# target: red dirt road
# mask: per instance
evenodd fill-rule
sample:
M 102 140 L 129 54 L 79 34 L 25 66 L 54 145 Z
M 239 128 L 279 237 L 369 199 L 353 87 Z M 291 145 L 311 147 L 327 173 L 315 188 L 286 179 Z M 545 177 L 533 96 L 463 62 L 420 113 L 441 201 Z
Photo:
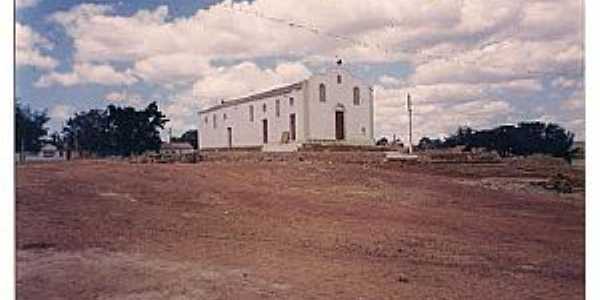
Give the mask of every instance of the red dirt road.
M 584 205 L 582 200 L 565 199 L 556 195 L 496 190 L 461 183 L 456 176 L 415 170 L 415 166 L 364 166 L 359 164 L 292 162 L 245 163 L 207 162 L 198 164 L 148 165 L 97 161 L 24 165 L 17 168 L 17 295 L 19 299 L 403 299 L 583 299 L 584 292 Z

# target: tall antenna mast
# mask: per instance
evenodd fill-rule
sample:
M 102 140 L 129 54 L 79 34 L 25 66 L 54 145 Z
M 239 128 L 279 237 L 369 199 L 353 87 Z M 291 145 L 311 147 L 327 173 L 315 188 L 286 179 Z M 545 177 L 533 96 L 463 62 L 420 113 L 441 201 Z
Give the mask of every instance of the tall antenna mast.
M 412 135 L 412 115 L 413 107 L 410 94 L 409 92 L 407 95 L 407 108 L 409 119 L 409 154 L 412 154 L 413 150 Z

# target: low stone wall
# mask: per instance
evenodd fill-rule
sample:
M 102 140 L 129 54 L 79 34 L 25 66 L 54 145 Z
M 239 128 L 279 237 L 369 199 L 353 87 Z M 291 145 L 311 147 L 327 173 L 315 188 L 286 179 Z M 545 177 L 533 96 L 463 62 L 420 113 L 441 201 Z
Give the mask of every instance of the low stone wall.
M 452 149 L 446 150 L 433 150 L 421 151 L 417 153 L 419 157 L 419 161 L 429 163 L 487 163 L 500 162 L 501 158 L 494 152 L 465 152 Z
M 365 151 L 329 151 L 325 152 L 319 151 L 281 152 L 267 152 L 245 151 L 233 151 L 229 152 L 200 152 L 203 161 L 262 161 L 266 162 L 275 161 L 320 161 L 336 163 L 382 163 L 385 158 L 385 153 L 381 152 Z
M 355 151 L 364 152 L 374 152 L 395 151 L 399 149 L 389 146 L 385 146 L 363 145 L 342 145 L 330 144 L 326 145 L 322 144 L 312 144 L 308 143 L 302 145 L 299 149 L 299 151 L 305 151 L 312 152 L 316 151 L 327 152 L 357 152 Z
M 202 152 L 229 152 L 233 151 L 240 152 L 255 152 L 260 151 L 262 150 L 262 146 L 247 146 L 245 147 L 223 147 L 207 148 L 203 148 L 199 151 Z

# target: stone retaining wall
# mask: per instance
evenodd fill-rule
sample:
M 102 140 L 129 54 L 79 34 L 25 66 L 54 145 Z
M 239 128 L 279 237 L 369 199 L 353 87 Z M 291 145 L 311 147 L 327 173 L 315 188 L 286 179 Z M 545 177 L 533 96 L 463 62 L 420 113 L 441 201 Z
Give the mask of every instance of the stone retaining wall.
M 345 151 L 311 152 L 307 151 L 295 152 L 267 152 L 245 151 L 233 151 L 231 152 L 201 152 L 202 160 L 205 161 L 288 161 L 316 161 L 352 163 L 380 163 L 384 161 L 385 157 L 385 153 L 381 152 L 365 151 Z

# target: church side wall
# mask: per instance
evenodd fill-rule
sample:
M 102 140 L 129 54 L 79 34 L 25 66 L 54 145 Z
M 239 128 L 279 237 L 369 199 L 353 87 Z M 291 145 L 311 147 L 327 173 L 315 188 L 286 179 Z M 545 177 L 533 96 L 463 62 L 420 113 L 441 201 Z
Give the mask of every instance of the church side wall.
M 304 95 L 302 90 L 295 90 L 286 94 L 243 103 L 199 114 L 200 121 L 199 132 L 199 147 L 203 149 L 228 147 L 228 128 L 232 128 L 232 147 L 250 147 L 263 145 L 263 120 L 267 119 L 268 129 L 268 143 L 280 143 L 283 131 L 290 131 L 290 114 L 294 113 L 296 117 L 296 141 L 304 137 L 304 124 L 302 115 Z M 279 100 L 279 115 L 276 114 L 276 100 Z M 252 105 L 254 118 L 250 121 L 250 109 Z M 290 98 L 293 98 L 293 105 L 290 105 Z M 266 110 L 263 110 L 263 105 L 266 105 Z

